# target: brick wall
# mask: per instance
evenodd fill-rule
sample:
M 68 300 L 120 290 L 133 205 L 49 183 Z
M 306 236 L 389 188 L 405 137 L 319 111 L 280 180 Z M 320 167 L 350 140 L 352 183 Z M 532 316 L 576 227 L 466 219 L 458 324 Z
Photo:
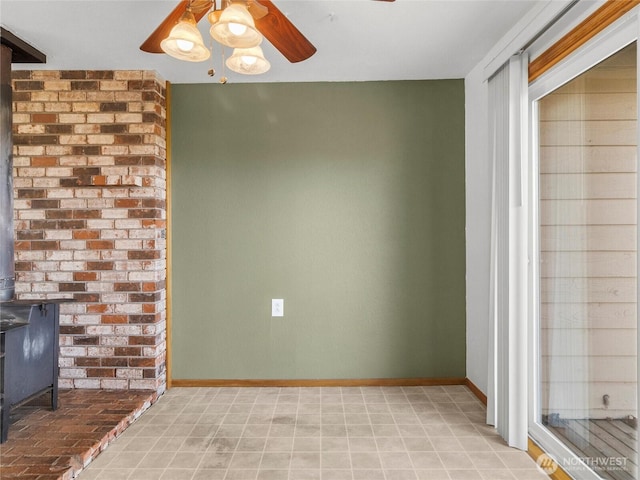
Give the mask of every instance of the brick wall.
M 165 83 L 153 71 L 13 71 L 14 175 L 16 244 L 16 294 L 18 298 L 71 298 L 76 302 L 61 305 L 60 370 L 60 388 L 151 389 L 159 392 L 165 389 L 166 317 L 166 135 Z

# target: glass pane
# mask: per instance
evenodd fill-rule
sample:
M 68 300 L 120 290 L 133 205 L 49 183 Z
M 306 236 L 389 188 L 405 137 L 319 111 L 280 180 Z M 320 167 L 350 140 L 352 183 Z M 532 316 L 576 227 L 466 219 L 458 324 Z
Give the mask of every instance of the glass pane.
M 637 347 L 636 204 L 637 84 L 636 43 L 620 51 L 539 101 L 540 165 L 540 351 L 542 423 L 604 479 L 637 479 Z

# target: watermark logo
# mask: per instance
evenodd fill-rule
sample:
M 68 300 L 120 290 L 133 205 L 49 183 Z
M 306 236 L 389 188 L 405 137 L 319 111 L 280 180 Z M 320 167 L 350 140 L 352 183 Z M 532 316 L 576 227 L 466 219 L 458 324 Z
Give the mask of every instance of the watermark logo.
M 538 469 L 545 474 L 550 475 L 556 472 L 558 468 L 558 464 L 549 456 L 546 454 L 542 454 L 537 458 L 536 462 Z
M 623 457 L 583 457 L 579 458 L 575 457 L 562 459 L 558 462 L 548 455 L 543 453 L 536 459 L 536 463 L 539 470 L 547 475 L 551 475 L 561 468 L 568 472 L 583 471 L 587 469 L 597 472 L 627 471 L 627 459 Z

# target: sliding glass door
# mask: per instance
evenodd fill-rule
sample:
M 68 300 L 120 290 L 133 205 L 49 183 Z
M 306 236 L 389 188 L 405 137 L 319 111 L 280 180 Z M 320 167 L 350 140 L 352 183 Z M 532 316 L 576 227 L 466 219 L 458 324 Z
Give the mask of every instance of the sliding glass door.
M 536 366 L 534 377 L 535 400 L 533 432 L 554 455 L 563 469 L 576 478 L 638 479 L 637 418 L 638 414 L 637 303 L 637 245 L 638 241 L 637 176 L 637 42 L 622 46 L 611 40 L 611 55 L 563 83 L 561 72 L 542 86 L 532 87 L 534 117 L 537 130 L 534 139 L 534 208 L 537 225 L 532 242 L 536 258 L 535 337 Z

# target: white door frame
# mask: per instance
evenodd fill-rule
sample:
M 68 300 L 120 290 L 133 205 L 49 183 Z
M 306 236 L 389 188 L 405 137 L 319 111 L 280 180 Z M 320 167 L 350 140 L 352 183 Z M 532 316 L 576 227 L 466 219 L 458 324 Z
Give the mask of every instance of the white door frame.
M 529 219 L 529 276 L 528 280 L 529 290 L 528 298 L 529 348 L 530 355 L 528 381 L 530 386 L 528 407 L 529 417 L 529 436 L 572 477 L 579 480 L 597 480 L 602 478 L 588 467 L 581 459 L 554 436 L 540 422 L 540 384 L 539 361 L 540 356 L 539 339 L 539 300 L 540 296 L 539 277 L 539 246 L 538 177 L 539 173 L 538 150 L 538 119 L 537 104 L 538 100 L 639 38 L 638 12 L 633 11 L 616 22 L 585 45 L 578 51 L 535 81 L 529 87 L 529 95 L 530 155 L 528 179 Z M 636 398 L 640 399 L 640 391 Z

